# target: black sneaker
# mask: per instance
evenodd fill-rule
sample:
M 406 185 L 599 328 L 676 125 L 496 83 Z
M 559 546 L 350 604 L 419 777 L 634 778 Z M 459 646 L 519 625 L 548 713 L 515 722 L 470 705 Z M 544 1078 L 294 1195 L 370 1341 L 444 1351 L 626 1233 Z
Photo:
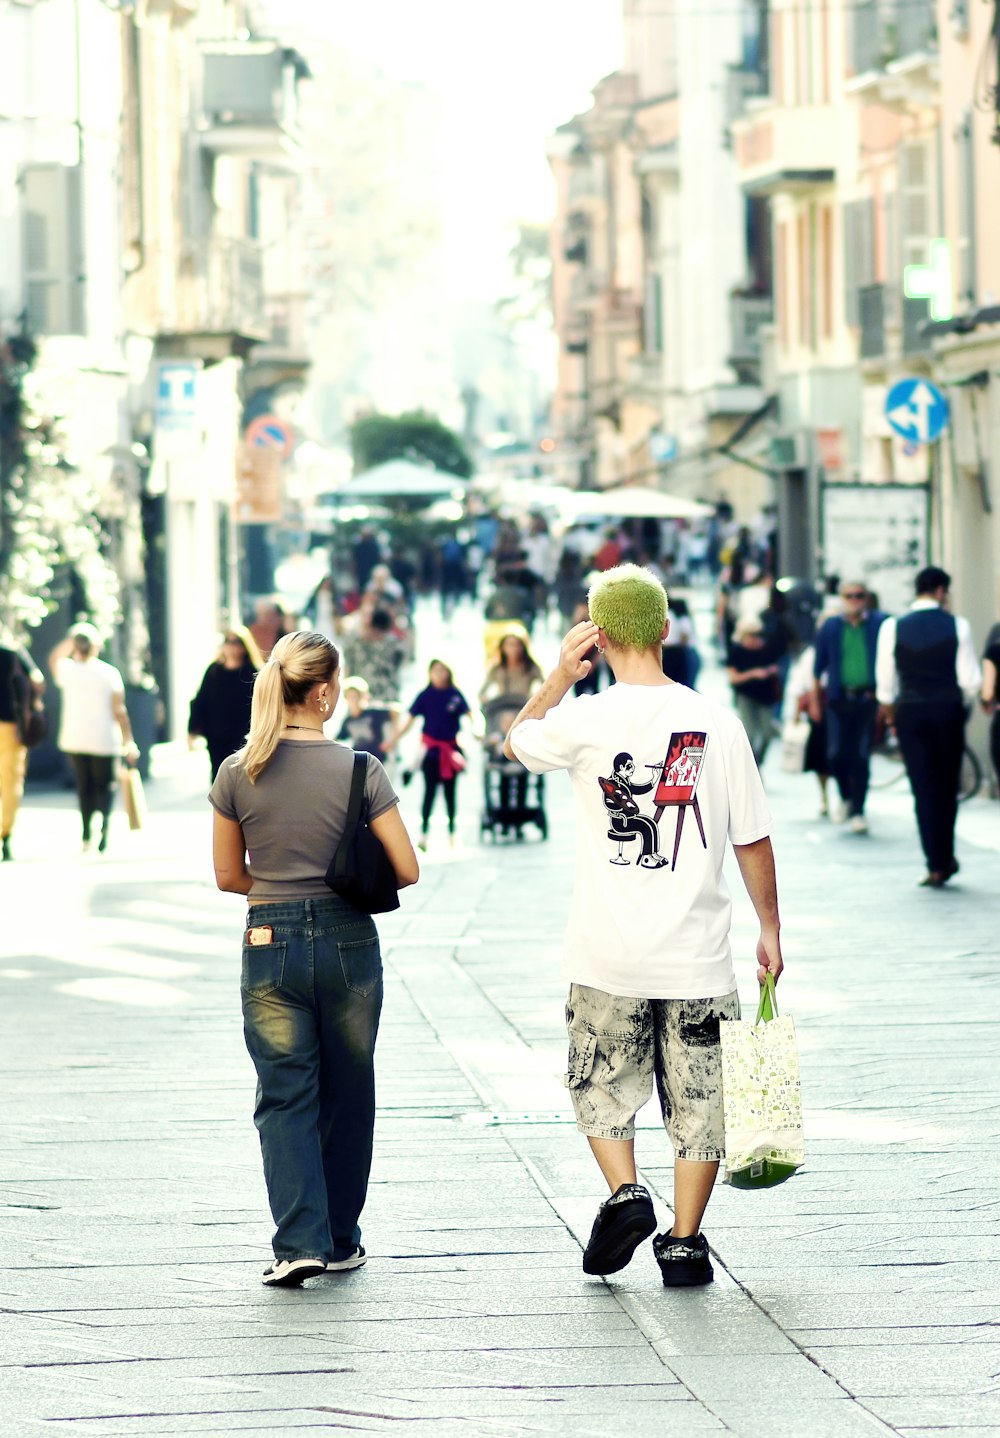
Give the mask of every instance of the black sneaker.
M 668 1234 L 657 1235 L 653 1243 L 653 1251 L 660 1269 L 664 1286 L 669 1287 L 696 1286 L 712 1282 L 714 1277 L 713 1269 L 709 1256 L 707 1240 L 701 1232 L 691 1237 L 676 1238 Z
M 604 1275 L 616 1272 L 627 1266 L 639 1244 L 656 1230 L 655 1214 L 651 1198 L 645 1187 L 634 1184 L 625 1184 L 600 1206 L 583 1259 L 583 1271 L 590 1275 Z
M 357 1269 L 366 1263 L 366 1253 L 363 1246 L 356 1246 L 349 1255 L 342 1259 L 334 1259 L 326 1264 L 326 1272 L 342 1272 Z
M 317 1276 L 326 1272 L 326 1262 L 318 1258 L 301 1258 L 292 1260 L 274 1260 L 263 1273 L 262 1282 L 269 1286 L 284 1286 L 291 1287 L 301 1285 L 306 1279 Z

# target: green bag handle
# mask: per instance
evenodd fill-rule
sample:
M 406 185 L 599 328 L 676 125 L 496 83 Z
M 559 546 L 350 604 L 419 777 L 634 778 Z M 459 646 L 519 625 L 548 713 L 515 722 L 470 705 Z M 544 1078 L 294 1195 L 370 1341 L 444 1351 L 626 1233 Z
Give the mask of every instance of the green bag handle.
M 761 987 L 760 999 L 755 1022 L 755 1027 L 762 1021 L 769 1022 L 778 1016 L 776 997 L 775 982 L 772 974 L 768 973 L 765 982 Z

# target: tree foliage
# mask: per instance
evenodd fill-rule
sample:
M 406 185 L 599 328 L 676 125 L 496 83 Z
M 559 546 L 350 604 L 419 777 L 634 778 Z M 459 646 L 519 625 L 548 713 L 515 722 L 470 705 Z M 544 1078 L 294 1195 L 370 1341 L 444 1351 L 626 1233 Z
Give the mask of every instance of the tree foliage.
M 428 463 L 440 470 L 468 479 L 473 474 L 473 463 L 460 436 L 435 417 L 419 410 L 394 416 L 375 414 L 362 417 L 352 425 L 350 433 L 355 472 L 359 474 L 375 466 L 392 460 L 403 459 L 418 463 Z
M 0 344 L 0 617 L 15 634 L 40 623 L 60 600 L 55 590 L 59 571 L 72 570 L 84 597 L 87 615 L 105 635 L 110 632 L 120 615 L 118 575 L 105 554 L 105 541 L 97 511 L 99 496 L 93 476 L 69 462 L 57 419 L 50 413 L 41 378 L 34 366 L 37 350 L 29 337 L 19 334 Z

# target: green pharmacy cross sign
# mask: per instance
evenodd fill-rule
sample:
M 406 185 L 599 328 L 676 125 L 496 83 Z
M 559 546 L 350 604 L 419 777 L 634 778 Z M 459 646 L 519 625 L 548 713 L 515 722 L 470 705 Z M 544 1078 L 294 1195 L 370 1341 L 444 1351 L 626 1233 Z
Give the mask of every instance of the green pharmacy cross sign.
M 903 290 L 907 297 L 929 300 L 929 317 L 936 322 L 953 318 L 953 289 L 951 260 L 949 242 L 945 239 L 934 239 L 930 247 L 930 263 L 925 265 L 908 265 L 903 270 Z

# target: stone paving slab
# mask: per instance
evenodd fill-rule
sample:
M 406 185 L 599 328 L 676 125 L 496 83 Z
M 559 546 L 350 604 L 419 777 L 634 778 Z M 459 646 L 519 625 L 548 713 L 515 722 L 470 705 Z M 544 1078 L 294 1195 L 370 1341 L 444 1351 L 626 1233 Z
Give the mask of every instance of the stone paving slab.
M 996 805 L 962 816 L 961 885 L 936 896 L 913 887 L 920 869 L 910 813 L 897 794 L 872 796 L 872 836 L 865 841 L 813 819 L 808 783 L 769 769 L 789 966 L 781 992 L 799 1027 L 807 1117 L 807 1169 L 767 1195 L 717 1190 L 707 1224 L 719 1281 L 703 1293 L 665 1294 L 647 1244 L 627 1270 L 605 1282 L 584 1279 L 578 1263 L 602 1189 L 561 1085 L 563 988 L 558 963 L 572 850 L 566 785 L 550 783 L 551 842 L 477 848 L 475 771 L 462 781 L 467 847 L 452 854 L 432 843 L 422 883 L 382 925 L 388 989 L 379 1050 L 380 1112 L 365 1237 L 374 1257 L 364 1271 L 283 1294 L 260 1287 L 270 1234 L 238 1003 L 239 905 L 210 887 L 204 777 L 179 756 L 169 781 L 150 784 L 151 825 L 135 837 L 117 830 L 105 861 L 79 860 L 68 798 L 30 799 L 18 830 L 18 862 L 0 870 L 7 950 L 0 958 L 0 996 L 7 1018 L 0 1058 L 0 1116 L 0 1434 L 79 1432 L 109 1438 L 158 1433 L 398 1432 L 401 1421 L 445 1435 L 545 1433 L 608 1438 L 704 1432 L 843 1438 L 882 1432 L 1000 1432 L 995 1348 L 999 1150 Z M 671 1159 L 654 1105 L 640 1116 L 638 1150 L 663 1225 L 669 1221 Z M 736 958 L 745 1006 L 752 1004 L 754 921 L 730 864 Z M 38 921 L 58 888 L 59 924 Z

